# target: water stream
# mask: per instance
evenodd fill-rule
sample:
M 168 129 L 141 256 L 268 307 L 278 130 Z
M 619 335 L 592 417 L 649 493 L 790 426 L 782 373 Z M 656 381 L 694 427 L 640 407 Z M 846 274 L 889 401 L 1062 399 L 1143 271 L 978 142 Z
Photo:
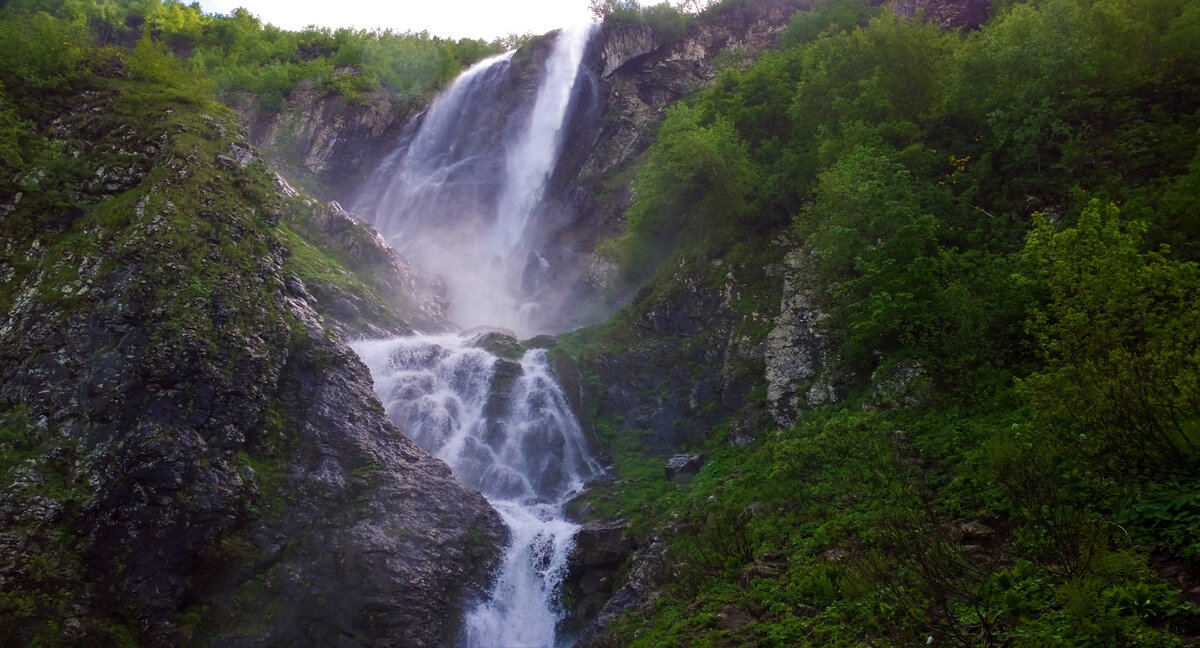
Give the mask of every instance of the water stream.
M 564 576 L 577 525 L 564 519 L 563 505 L 602 469 L 588 453 L 586 442 L 561 387 L 553 377 L 544 349 L 527 350 L 519 360 L 501 359 L 479 346 L 487 333 L 472 335 L 441 334 L 354 343 L 352 347 L 372 371 L 376 389 L 388 414 L 414 440 L 448 464 L 459 479 L 481 491 L 500 514 L 512 534 L 489 599 L 467 613 L 464 644 L 472 648 L 554 647 L 559 610 L 557 586 Z
M 434 333 L 351 344 L 372 372 L 376 390 L 391 419 L 417 443 L 446 462 L 461 481 L 482 491 L 512 532 L 489 597 L 466 614 L 462 643 L 468 648 L 552 648 L 558 645 L 559 590 L 578 526 L 565 519 L 562 507 L 602 470 L 590 456 L 579 425 L 549 365 L 545 349 L 528 349 L 520 358 L 500 357 L 486 349 L 496 332 Z M 484 61 L 464 73 L 433 103 L 399 148 L 382 164 L 355 205 L 394 246 L 420 266 L 445 278 L 450 292 L 450 316 L 462 326 L 499 325 L 522 336 L 544 331 L 537 304 L 522 287 L 522 277 L 539 258 L 528 244 L 546 184 L 558 160 L 580 64 L 592 30 L 591 26 L 559 32 L 532 97 L 520 97 L 520 75 L 513 76 L 513 52 Z

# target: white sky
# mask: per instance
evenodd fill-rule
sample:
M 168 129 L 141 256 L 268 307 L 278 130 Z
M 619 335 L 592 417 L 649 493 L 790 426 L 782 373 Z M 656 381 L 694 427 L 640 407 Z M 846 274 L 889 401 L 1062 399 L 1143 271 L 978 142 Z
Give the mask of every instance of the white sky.
M 311 25 L 335 28 L 348 27 L 368 29 L 389 28 L 395 31 L 428 31 L 431 35 L 457 39 L 465 37 L 491 39 L 513 33 L 522 34 L 527 33 L 540 34 L 564 26 L 590 22 L 589 0 L 199 0 L 204 12 L 228 14 L 237 7 L 244 7 L 263 21 L 285 29 L 296 30 Z

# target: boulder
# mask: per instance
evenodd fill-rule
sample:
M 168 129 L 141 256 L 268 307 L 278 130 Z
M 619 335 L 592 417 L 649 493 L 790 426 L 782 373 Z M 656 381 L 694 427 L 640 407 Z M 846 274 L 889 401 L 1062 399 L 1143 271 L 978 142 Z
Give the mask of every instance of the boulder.
M 636 549 L 628 532 L 628 520 L 615 521 L 591 522 L 584 525 L 577 534 L 569 563 L 568 573 L 562 584 L 575 604 L 568 612 L 567 624 L 578 627 L 597 616 L 610 599 L 619 580 L 620 570 Z
M 667 479 L 678 484 L 687 483 L 698 474 L 704 462 L 705 458 L 702 453 L 674 455 L 666 460 L 665 469 Z

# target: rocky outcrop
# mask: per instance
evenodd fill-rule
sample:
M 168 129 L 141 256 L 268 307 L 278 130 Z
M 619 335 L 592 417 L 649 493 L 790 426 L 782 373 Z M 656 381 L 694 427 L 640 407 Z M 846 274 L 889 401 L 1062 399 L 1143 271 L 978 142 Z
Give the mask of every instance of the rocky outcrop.
M 987 21 L 992 4 L 992 0 L 896 0 L 891 4 L 897 14 L 903 16 L 920 16 L 925 20 L 936 24 L 947 30 L 969 30 L 978 28 Z
M 654 536 L 645 539 L 629 560 L 629 571 L 627 577 L 605 603 L 592 622 L 580 634 L 580 639 L 575 645 L 579 648 L 618 648 L 621 644 L 606 631 L 609 625 L 631 610 L 643 609 L 653 601 L 657 590 L 661 587 L 669 572 L 666 559 L 668 544 L 662 536 Z
M 668 458 L 665 467 L 665 475 L 668 480 L 680 484 L 687 483 L 698 474 L 704 463 L 705 457 L 702 453 L 679 454 Z
M 338 95 L 320 93 L 311 80 L 305 79 L 289 93 L 283 106 L 276 110 L 263 109 L 251 95 L 232 102 L 239 116 L 248 129 L 250 142 L 275 166 L 308 191 L 326 200 L 345 199 L 395 144 L 414 107 L 412 104 L 392 100 L 379 93 L 365 93 L 355 102 Z M 355 74 L 352 69 L 342 68 L 340 74 Z
M 624 165 L 648 146 L 654 134 L 653 125 L 667 106 L 711 83 L 719 72 L 713 61 L 717 55 L 735 49 L 756 53 L 774 45 L 794 14 L 809 4 L 798 0 L 764 0 L 706 13 L 695 20 L 681 38 L 666 42 L 645 25 L 617 23 L 605 26 L 602 77 L 612 88 L 606 97 L 605 117 L 592 155 L 583 171 L 586 176 L 603 174 Z
M 362 219 L 344 209 L 337 202 L 325 203 L 297 196 L 293 199 L 286 223 L 289 228 L 303 237 L 305 243 L 315 247 L 345 269 L 338 278 L 313 272 L 313 268 L 297 264 L 296 271 L 304 273 L 304 288 L 312 293 L 318 312 L 326 316 L 325 321 L 345 339 L 377 338 L 410 333 L 416 330 L 429 332 L 453 329 L 447 315 L 448 301 L 446 287 L 440 278 L 421 271 L 387 244 L 381 235 Z M 346 280 L 363 282 L 360 290 L 346 290 Z M 277 184 L 286 187 L 286 181 L 277 176 Z
M 629 295 L 613 288 L 616 266 L 595 253 L 601 240 L 618 235 L 624 227 L 623 214 L 633 201 L 631 179 L 614 184 L 611 179 L 639 159 L 653 141 L 656 126 L 669 105 L 713 83 L 719 70 L 714 62 L 719 55 L 733 51 L 756 52 L 775 44 L 794 13 L 808 4 L 802 0 L 765 0 L 708 12 L 696 18 L 682 36 L 668 40 L 645 24 L 608 21 L 596 37 L 585 61 L 587 72 L 598 86 L 599 107 L 593 116 L 573 122 L 572 133 L 564 142 L 563 159 L 552 180 L 543 211 L 549 216 L 540 227 L 539 255 L 557 272 L 546 292 L 570 296 L 559 316 L 564 329 L 591 323 L 611 312 L 610 306 L 582 310 L 574 305 L 589 300 L 603 304 L 602 294 L 615 295 L 617 302 Z
M 690 260 L 661 275 L 654 290 L 644 290 L 615 322 L 629 334 L 599 345 L 594 353 L 580 359 L 584 373 L 592 377 L 589 396 L 599 415 L 621 421 L 623 428 L 643 432 L 636 437 L 644 452 L 665 457 L 697 446 L 719 422 L 729 419 L 735 423 L 730 431 L 739 443 L 751 440 L 767 416 L 750 391 L 763 380 L 764 337 L 756 332 L 768 325 L 775 313 L 778 280 L 765 275 L 765 268 L 746 265 L 727 269 L 722 262 Z M 762 307 L 747 311 L 747 306 L 755 304 Z
M 810 279 L 804 271 L 807 252 L 802 249 L 793 249 L 784 258 L 784 275 L 780 312 L 771 331 L 767 335 L 765 356 L 768 406 L 772 417 L 779 425 L 786 426 L 793 422 L 804 408 L 817 406 L 839 400 L 843 394 L 824 370 L 830 346 L 817 327 L 821 314 L 814 304 L 814 290 Z
M 597 617 L 613 594 L 621 578 L 620 570 L 633 553 L 635 548 L 631 535 L 628 531 L 628 522 L 623 520 L 586 523 L 577 533 L 568 571 L 563 583 L 567 597 L 575 603 L 568 612 L 567 624 L 579 627 L 584 623 Z
M 655 52 L 665 44 L 664 38 L 648 25 L 634 23 L 626 25 L 611 24 L 605 29 L 600 54 L 603 63 L 600 69 L 600 77 L 608 79 L 618 70 Z
M 212 615 L 225 629 L 213 642 L 233 646 L 336 644 L 353 635 L 359 645 L 404 646 L 442 646 L 455 639 L 457 614 L 465 599 L 482 596 L 488 584 L 488 572 L 480 568 L 494 560 L 506 534 L 497 516 L 478 493 L 458 485 L 445 464 L 433 458 L 406 437 L 380 412 L 368 371 L 349 349 L 324 335 L 319 317 L 310 302 L 289 298 L 289 306 L 308 332 L 307 340 L 291 354 L 279 381 L 277 403 L 296 422 L 281 466 L 286 466 L 274 493 L 260 491 L 254 501 L 267 513 L 237 529 L 232 537 L 253 548 L 250 564 L 234 561 L 203 585 L 214 594 Z
M 457 484 L 444 465 L 407 440 L 383 414 L 365 369 L 338 333 L 354 327 L 319 315 L 320 299 L 286 269 L 305 246 L 282 226 L 295 203 L 271 182 L 270 170 L 242 154 L 249 146 L 229 115 L 215 106 L 184 103 L 153 111 L 113 90 L 60 96 L 64 111 L 40 133 L 54 139 L 64 162 L 41 172 L 0 225 L 6 267 L 0 288 L 0 577 L 5 591 L 0 643 L 22 645 L 38 637 L 62 645 L 146 644 L 436 646 L 451 642 L 464 598 L 481 592 L 506 531 L 480 495 Z M 173 96 L 149 85 L 135 96 Z M 92 188 L 78 178 L 109 177 Z M 108 88 L 108 79 L 94 78 L 91 87 Z

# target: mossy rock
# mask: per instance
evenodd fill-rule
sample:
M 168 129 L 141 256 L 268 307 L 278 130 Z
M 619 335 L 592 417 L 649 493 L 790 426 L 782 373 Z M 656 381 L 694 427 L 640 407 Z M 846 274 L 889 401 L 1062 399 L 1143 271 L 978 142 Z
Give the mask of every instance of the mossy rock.
M 509 332 L 496 329 L 490 329 L 479 332 L 468 344 L 473 347 L 482 349 L 502 359 L 517 361 L 524 355 L 526 348 Z

